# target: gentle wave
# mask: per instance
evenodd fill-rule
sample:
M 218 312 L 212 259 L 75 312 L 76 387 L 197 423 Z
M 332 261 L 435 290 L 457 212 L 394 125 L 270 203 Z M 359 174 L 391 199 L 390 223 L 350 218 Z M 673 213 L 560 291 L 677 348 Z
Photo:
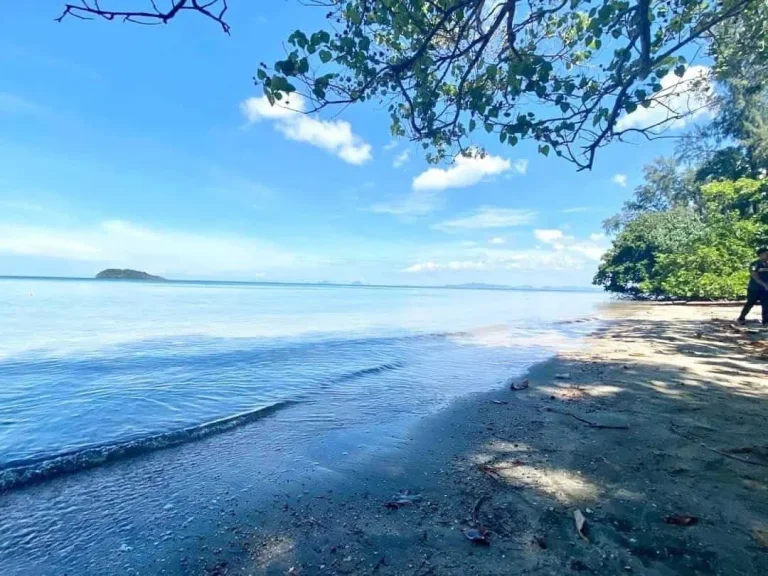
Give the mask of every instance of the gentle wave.
M 378 374 L 389 371 L 398 369 L 404 367 L 407 363 L 398 360 L 397 362 L 387 363 L 376 366 L 353 371 L 331 380 L 336 383 L 339 383 L 363 377 L 369 375 Z
M 0 493 L 16 488 L 43 481 L 53 477 L 96 467 L 117 460 L 131 457 L 152 451 L 168 448 L 197 440 L 247 424 L 264 417 L 280 409 L 299 403 L 299 399 L 281 401 L 268 406 L 176 430 L 128 440 L 89 446 L 48 456 L 8 462 L 0 467 Z M 327 383 L 340 383 L 405 367 L 406 363 L 401 360 L 351 371 L 330 379 Z
M 286 400 L 264 407 L 177 430 L 116 443 L 93 446 L 48 457 L 11 462 L 0 471 L 0 493 L 16 488 L 43 481 L 53 477 L 96 467 L 107 463 L 157 450 L 169 448 L 200 439 L 250 423 L 282 409 L 298 403 L 294 400 Z

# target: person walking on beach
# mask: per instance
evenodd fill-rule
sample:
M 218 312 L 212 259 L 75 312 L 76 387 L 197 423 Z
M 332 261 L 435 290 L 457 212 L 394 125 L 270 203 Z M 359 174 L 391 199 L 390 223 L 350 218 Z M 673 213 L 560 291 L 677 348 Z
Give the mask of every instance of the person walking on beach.
M 746 317 L 756 303 L 760 300 L 762 311 L 762 323 L 763 327 L 768 327 L 768 247 L 764 247 L 757 250 L 758 260 L 750 264 L 750 280 L 747 291 L 747 301 L 737 321 L 738 325 L 746 323 Z

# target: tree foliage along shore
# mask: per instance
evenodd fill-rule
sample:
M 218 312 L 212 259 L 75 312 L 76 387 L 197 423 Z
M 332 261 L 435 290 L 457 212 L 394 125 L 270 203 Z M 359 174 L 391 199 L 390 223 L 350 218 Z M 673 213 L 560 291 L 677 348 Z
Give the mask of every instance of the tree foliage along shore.
M 675 120 L 707 104 L 706 81 L 688 61 L 711 55 L 718 27 L 732 23 L 749 32 L 750 15 L 763 0 L 296 0 L 324 11 L 327 25 L 319 30 L 297 30 L 287 37 L 286 56 L 272 64 L 260 63 L 255 79 L 271 102 L 289 103 L 294 92 L 311 103 L 311 111 L 372 100 L 388 108 L 392 133 L 421 142 L 432 162 L 473 150 L 473 132 L 492 134 L 501 143 L 513 146 L 525 139 L 536 140 L 540 154 L 561 156 L 584 170 L 592 167 L 599 148 L 637 132 L 651 139 Z M 109 1 L 82 0 L 66 5 L 58 20 L 68 17 L 117 19 L 150 24 L 166 23 L 184 13 L 197 13 L 214 21 L 229 34 L 226 0 L 173 0 L 162 4 L 148 0 L 144 11 L 120 11 Z M 641 107 L 667 107 L 670 94 L 695 93 L 685 110 L 668 109 L 664 118 L 651 127 L 621 122 L 622 117 Z
M 606 231 L 615 235 L 612 246 L 604 256 L 593 282 L 610 291 L 638 298 L 704 300 L 731 299 L 743 297 L 749 276 L 748 264 L 756 259 L 755 249 L 768 244 L 768 121 L 768 4 L 750 7 L 749 17 L 718 26 L 710 51 L 714 59 L 714 73 L 718 84 L 713 121 L 689 131 L 680 141 L 676 159 L 659 159 L 645 169 L 645 180 L 619 214 L 603 222 Z

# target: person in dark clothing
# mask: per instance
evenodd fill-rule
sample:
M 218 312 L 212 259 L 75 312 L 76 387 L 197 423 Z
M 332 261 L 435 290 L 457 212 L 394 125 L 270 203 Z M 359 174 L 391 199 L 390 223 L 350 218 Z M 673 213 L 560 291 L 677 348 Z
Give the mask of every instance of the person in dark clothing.
M 760 300 L 762 311 L 762 323 L 764 327 L 768 327 L 768 246 L 757 250 L 758 260 L 750 264 L 750 280 L 747 291 L 747 301 L 737 321 L 740 325 L 746 323 L 746 317 L 756 303 Z

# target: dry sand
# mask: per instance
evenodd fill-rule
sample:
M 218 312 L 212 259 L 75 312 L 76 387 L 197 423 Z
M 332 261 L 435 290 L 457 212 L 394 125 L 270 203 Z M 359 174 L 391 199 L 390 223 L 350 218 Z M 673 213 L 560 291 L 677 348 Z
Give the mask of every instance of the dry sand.
M 270 508 L 255 512 L 258 522 L 239 531 L 212 562 L 187 567 L 188 573 L 227 574 L 292 574 L 463 575 L 568 574 L 572 573 L 674 575 L 768 575 L 768 334 L 734 329 L 728 324 L 738 311 L 732 306 L 629 305 L 622 308 L 578 350 L 567 351 L 529 371 L 527 390 L 502 390 L 465 399 L 416 430 L 409 448 L 370 463 L 362 473 L 321 486 L 308 486 L 300 495 L 276 497 Z M 471 528 L 488 534 L 489 545 L 473 543 L 465 535 Z M 578 534 L 573 517 L 578 509 L 586 520 L 584 538 Z

